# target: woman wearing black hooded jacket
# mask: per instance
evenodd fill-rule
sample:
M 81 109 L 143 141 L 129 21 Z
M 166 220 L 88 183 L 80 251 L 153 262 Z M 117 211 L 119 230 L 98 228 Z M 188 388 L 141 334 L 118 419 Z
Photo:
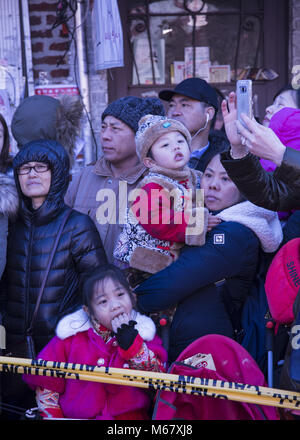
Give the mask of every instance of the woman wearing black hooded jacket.
M 28 143 L 19 152 L 14 159 L 13 164 L 15 180 L 20 199 L 20 207 L 18 217 L 9 231 L 7 253 L 7 262 L 3 280 L 5 296 L 2 300 L 1 308 L 4 313 L 3 325 L 6 331 L 6 352 L 16 356 L 20 355 L 15 348 L 22 341 L 30 323 L 51 250 L 63 218 L 68 207 L 64 203 L 64 197 L 69 181 L 69 158 L 64 148 L 53 140 L 41 140 Z M 40 351 L 54 335 L 55 326 L 61 317 L 77 308 L 80 302 L 78 286 L 82 275 L 88 271 L 107 262 L 100 237 L 95 225 L 87 215 L 72 210 L 63 230 L 52 264 L 34 326 L 33 335 L 36 352 Z M 15 385 L 17 378 L 16 374 L 12 379 Z

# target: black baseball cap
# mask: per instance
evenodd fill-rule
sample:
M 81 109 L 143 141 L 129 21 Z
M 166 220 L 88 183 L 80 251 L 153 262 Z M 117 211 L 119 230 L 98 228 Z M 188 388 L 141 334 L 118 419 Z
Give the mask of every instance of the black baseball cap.
M 166 101 L 170 101 L 174 94 L 179 94 L 199 101 L 204 102 L 214 107 L 217 113 L 218 109 L 218 99 L 216 91 L 203 79 L 199 78 L 188 78 L 179 83 L 173 90 L 163 90 L 159 92 L 159 98 Z

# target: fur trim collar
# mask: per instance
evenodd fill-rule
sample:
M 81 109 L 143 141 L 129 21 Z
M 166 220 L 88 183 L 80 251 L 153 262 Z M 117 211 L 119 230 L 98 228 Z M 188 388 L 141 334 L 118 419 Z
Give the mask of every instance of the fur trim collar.
M 74 153 L 77 136 L 80 136 L 81 123 L 83 116 L 83 106 L 80 100 L 76 97 L 69 96 L 65 95 L 60 100 L 60 104 L 57 109 L 56 116 L 56 141 L 62 144 L 68 153 L 70 159 L 71 167 L 74 162 Z
M 225 221 L 234 221 L 242 224 L 246 226 L 254 232 L 260 241 L 263 250 L 268 253 L 276 251 L 280 244 L 283 238 L 282 228 L 277 213 L 255 205 L 249 201 L 245 201 L 225 209 L 216 215 Z
M 181 170 L 172 170 L 156 165 L 155 165 L 149 169 L 149 173 L 155 173 L 164 175 L 172 179 L 179 181 L 192 178 L 194 174 L 199 174 L 199 178 L 202 174 L 202 173 L 196 170 L 193 170 L 187 166 L 186 166 Z
M 196 196 L 196 189 L 200 189 L 200 182 L 202 174 L 200 171 L 195 170 L 185 167 L 182 171 L 166 169 L 162 167 L 154 166 L 156 167 L 152 167 L 142 180 L 138 183 L 137 188 L 141 188 L 149 183 L 156 183 L 163 187 L 166 191 L 172 191 L 179 184 L 183 181 L 188 180 L 188 186 L 192 191 L 192 198 L 194 199 Z
M 92 328 L 92 325 L 87 314 L 83 309 L 80 309 L 75 312 L 66 316 L 60 320 L 56 328 L 56 335 L 61 339 L 65 339 L 76 334 L 76 333 L 86 331 L 90 328 Z M 132 313 L 132 319 L 138 323 L 134 326 L 143 340 L 147 341 L 151 341 L 154 337 L 156 333 L 156 328 L 154 323 L 152 319 L 133 310 Z
M 18 210 L 19 200 L 17 191 L 14 179 L 10 177 L 5 174 L 0 173 L 0 214 L 5 215 L 3 216 L 11 217 L 15 216 Z

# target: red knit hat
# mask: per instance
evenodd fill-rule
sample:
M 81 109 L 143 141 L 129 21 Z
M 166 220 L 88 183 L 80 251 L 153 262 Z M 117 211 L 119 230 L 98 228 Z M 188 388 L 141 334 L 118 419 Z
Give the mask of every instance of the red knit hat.
M 300 288 L 300 238 L 296 238 L 286 243 L 276 254 L 268 270 L 265 283 L 265 289 L 269 306 L 270 312 L 274 320 L 279 324 L 288 324 L 292 323 L 294 319 L 293 306 L 296 297 Z

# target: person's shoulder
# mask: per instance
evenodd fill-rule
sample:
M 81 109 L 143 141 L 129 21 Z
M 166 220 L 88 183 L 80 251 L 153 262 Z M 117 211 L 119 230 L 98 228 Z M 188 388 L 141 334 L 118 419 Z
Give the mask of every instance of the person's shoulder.
M 86 165 L 80 169 L 72 175 L 72 178 L 76 179 L 77 178 L 81 178 L 82 176 L 86 176 L 90 174 L 94 171 L 95 165 L 96 167 L 97 162 L 93 162 Z
M 243 224 L 236 221 L 224 221 L 217 225 L 206 235 L 212 239 L 214 244 L 222 243 L 227 245 L 238 246 L 240 245 L 242 247 L 252 245 L 250 244 L 257 246 L 258 242 L 258 239 L 254 233 L 250 228 Z
M 64 316 L 58 323 L 55 331 L 56 337 L 61 340 L 65 340 L 69 338 L 73 338 L 77 335 L 80 335 L 88 331 L 91 326 L 88 315 L 87 316 L 86 312 L 81 308 L 74 312 Z
M 72 209 L 67 225 L 68 225 L 69 230 L 78 233 L 82 233 L 86 231 L 95 232 L 97 231 L 97 228 L 94 222 L 89 215 L 78 211 L 74 209 Z
M 78 211 L 79 210 L 73 209 L 72 210 L 70 217 L 70 222 L 77 223 L 79 223 L 83 225 L 94 225 L 94 223 L 90 216 L 89 215 Z
M 137 188 L 141 188 L 147 190 L 157 189 L 161 189 L 164 188 L 167 181 L 166 177 L 162 174 L 158 173 L 149 173 L 149 171 L 146 172 L 140 180 L 137 185 Z
M 0 172 L 0 214 L 7 216 L 15 216 L 17 212 L 18 206 L 19 204 L 18 195 L 14 179 L 6 174 Z

